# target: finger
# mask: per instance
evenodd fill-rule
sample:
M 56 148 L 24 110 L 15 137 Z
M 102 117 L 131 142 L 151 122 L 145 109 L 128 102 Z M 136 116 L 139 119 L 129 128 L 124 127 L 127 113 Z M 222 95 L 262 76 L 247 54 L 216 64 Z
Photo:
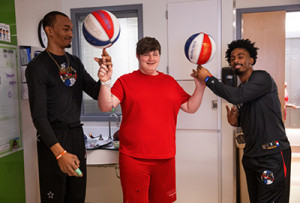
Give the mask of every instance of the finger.
M 105 66 L 106 65 L 107 66 L 111 65 L 112 66 L 113 65 L 111 61 L 107 59 L 106 60 Z
M 71 176 L 79 176 L 73 168 L 72 170 L 68 172 L 68 175 Z
M 108 72 L 108 67 L 106 65 L 102 64 L 100 67 L 100 70 L 104 72 Z
M 75 171 L 79 177 L 82 177 L 83 175 L 79 167 L 75 170 Z
M 78 158 L 76 156 L 76 160 L 75 158 L 74 162 L 78 169 L 80 166 L 80 162 Z
M 237 109 L 234 105 L 231 110 L 233 114 L 234 113 L 237 113 Z
M 229 115 L 231 111 L 228 105 L 226 105 L 227 115 Z
M 112 63 L 112 60 L 110 56 L 107 56 L 105 57 L 106 61 L 107 65 L 108 63 Z
M 106 67 L 108 67 L 108 71 L 112 71 L 112 64 L 111 64 Z
M 197 73 L 197 71 L 193 69 L 191 74 L 190 75 L 195 78 L 198 76 Z
M 95 60 L 98 64 L 102 64 L 103 63 L 102 58 L 100 58 L 94 57 L 94 62 Z
M 232 108 L 231 108 L 228 106 L 226 106 L 227 113 L 227 117 L 230 118 L 231 117 L 233 112 L 232 113 Z
M 100 69 L 98 73 L 98 75 L 102 76 L 103 78 L 107 73 L 108 72 L 102 69 Z
M 66 168 L 65 168 L 63 172 L 67 174 L 69 175 L 67 176 L 76 176 L 77 174 L 73 168 L 73 167 L 77 167 L 72 165 L 74 164 L 70 165 Z
M 104 57 L 102 57 L 102 63 L 106 65 L 106 58 Z
M 235 112 L 234 108 L 232 106 L 231 109 L 231 113 Z
M 192 70 L 195 77 L 198 77 L 198 71 L 194 69 Z
M 102 52 L 102 56 L 109 56 L 107 50 L 106 52 L 106 48 L 103 48 Z
M 111 57 L 109 56 L 103 56 L 102 58 L 103 62 L 105 65 L 109 65 L 112 64 Z
M 231 107 L 236 111 L 237 111 L 237 107 L 235 106 Z
M 197 79 L 197 75 L 193 73 L 192 73 L 189 75 L 195 79 Z

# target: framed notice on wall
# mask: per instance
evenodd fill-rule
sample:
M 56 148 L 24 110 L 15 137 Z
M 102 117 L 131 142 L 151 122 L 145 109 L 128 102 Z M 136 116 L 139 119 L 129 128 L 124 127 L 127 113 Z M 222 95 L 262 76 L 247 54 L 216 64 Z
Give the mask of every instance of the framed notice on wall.
M 17 46 L 3 45 L 0 44 L 0 107 L 0 157 L 17 150 L 22 147 L 21 139 L 20 118 L 20 102 L 18 77 L 17 50 Z

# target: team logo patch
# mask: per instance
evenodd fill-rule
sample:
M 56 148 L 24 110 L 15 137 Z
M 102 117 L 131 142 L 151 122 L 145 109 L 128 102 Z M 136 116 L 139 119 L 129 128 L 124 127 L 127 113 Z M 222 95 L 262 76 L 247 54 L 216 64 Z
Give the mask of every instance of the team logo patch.
M 263 145 L 262 144 L 262 148 L 265 150 L 266 148 L 268 150 L 273 149 L 277 147 L 279 147 L 280 143 L 279 145 L 279 141 L 274 141 L 267 143 Z
M 269 171 L 270 170 L 265 170 L 261 175 L 261 180 L 264 184 L 269 185 L 273 183 L 274 181 L 274 176 L 273 172 Z
M 64 64 L 61 64 L 61 66 L 59 74 L 61 79 L 65 84 L 65 85 L 69 87 L 74 85 L 76 81 L 77 77 L 77 75 L 76 70 L 72 67 L 71 66 L 67 67 L 66 68 L 66 63 L 62 63 Z

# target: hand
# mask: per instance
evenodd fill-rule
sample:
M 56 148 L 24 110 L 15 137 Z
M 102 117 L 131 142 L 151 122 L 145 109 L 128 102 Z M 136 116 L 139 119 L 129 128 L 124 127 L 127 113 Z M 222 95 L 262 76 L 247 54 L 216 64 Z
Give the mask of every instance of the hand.
M 286 107 L 293 107 L 291 108 L 296 109 L 298 107 L 294 104 L 288 103 L 287 102 Z
M 111 79 L 112 73 L 112 65 L 111 58 L 105 49 L 103 49 L 102 58 L 99 58 L 95 57 L 94 60 L 98 63 L 100 67 L 98 71 L 98 76 L 100 80 L 100 81 L 105 82 Z
M 233 126 L 237 126 L 238 122 L 238 111 L 236 106 L 234 106 L 230 109 L 228 105 L 226 105 L 227 115 L 227 119 L 229 124 Z
M 197 76 L 198 75 L 193 72 L 191 75 L 194 79 L 194 81 L 197 89 L 198 88 L 204 89 L 206 86 L 205 82 L 198 80 Z
M 100 58 L 94 57 L 94 59 L 97 63 L 98 61 L 99 66 L 101 66 L 103 64 L 107 66 L 111 65 L 112 67 L 112 59 L 110 55 L 108 53 L 105 48 L 102 50 L 102 58 Z
M 58 159 L 58 164 L 62 172 L 68 174 L 69 176 L 73 176 L 80 177 L 84 176 L 82 174 L 79 176 L 75 171 L 79 166 L 80 162 L 77 156 L 73 154 L 66 152 L 62 157 Z
M 192 76 L 205 83 L 204 81 L 206 77 L 211 75 L 211 73 L 206 69 L 200 65 L 198 65 L 197 68 L 197 70 L 193 69 L 193 71 Z

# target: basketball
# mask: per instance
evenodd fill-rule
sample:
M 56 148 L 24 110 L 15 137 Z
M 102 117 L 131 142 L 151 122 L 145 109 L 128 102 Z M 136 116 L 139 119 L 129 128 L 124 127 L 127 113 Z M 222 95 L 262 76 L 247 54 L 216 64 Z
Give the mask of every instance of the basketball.
M 209 35 L 202 32 L 195 34 L 188 38 L 187 42 L 186 40 L 184 51 L 186 56 L 189 61 L 195 64 L 201 65 L 206 63 L 210 61 L 214 56 L 216 48 L 216 45 L 214 39 Z
M 87 15 L 87 16 L 84 20 L 82 29 L 84 37 L 89 44 L 98 48 L 106 48 L 111 46 L 118 40 L 120 33 L 120 26 L 118 20 L 113 14 L 108 11 L 104 10 L 97 10 Z

